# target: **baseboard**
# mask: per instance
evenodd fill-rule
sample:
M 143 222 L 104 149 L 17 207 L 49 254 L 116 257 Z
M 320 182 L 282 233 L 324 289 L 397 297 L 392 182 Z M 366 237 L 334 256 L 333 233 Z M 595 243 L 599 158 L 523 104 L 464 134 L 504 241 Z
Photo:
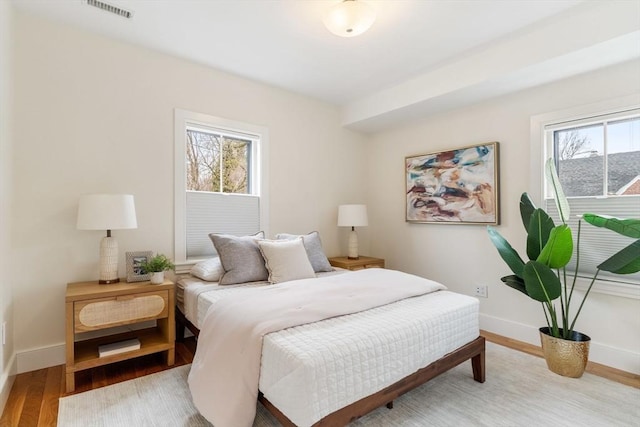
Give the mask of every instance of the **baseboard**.
M 640 374 L 640 353 L 636 353 L 628 350 L 617 348 L 596 342 L 592 340 L 590 346 L 589 360 L 606 366 L 611 367 L 635 374 Z M 502 336 L 526 342 L 540 347 L 540 341 L 538 328 L 512 321 L 484 314 L 480 314 L 480 328 Z
M 13 354 L 8 364 L 7 363 L 8 368 L 0 377 L 0 414 L 4 413 L 3 412 L 16 376 L 16 358 L 15 354 Z
M 17 372 L 18 374 L 65 364 L 65 359 L 66 355 L 65 350 L 65 343 L 57 345 L 19 352 L 17 355 Z

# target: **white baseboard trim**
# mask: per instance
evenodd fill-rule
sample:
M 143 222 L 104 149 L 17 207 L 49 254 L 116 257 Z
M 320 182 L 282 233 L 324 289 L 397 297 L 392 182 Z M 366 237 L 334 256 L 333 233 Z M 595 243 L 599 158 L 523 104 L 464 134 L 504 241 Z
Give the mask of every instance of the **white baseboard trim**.
M 3 412 L 16 376 L 16 357 L 15 352 L 11 357 L 9 363 L 7 364 L 8 368 L 0 377 L 0 414 L 4 413 Z
M 66 360 L 65 347 L 65 343 L 57 345 L 24 351 L 17 353 L 17 372 L 18 374 L 65 364 Z
M 621 349 L 593 341 L 590 342 L 589 360 L 600 364 L 618 369 L 635 374 L 640 374 L 640 353 L 636 353 L 625 349 Z M 538 328 L 528 325 L 484 314 L 480 314 L 480 328 L 493 333 L 535 345 L 540 347 L 540 340 Z

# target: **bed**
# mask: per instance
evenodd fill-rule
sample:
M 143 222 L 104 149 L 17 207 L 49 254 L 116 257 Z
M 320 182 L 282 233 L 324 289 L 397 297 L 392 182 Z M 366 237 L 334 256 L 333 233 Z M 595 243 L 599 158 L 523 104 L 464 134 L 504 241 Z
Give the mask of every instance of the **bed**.
M 484 338 L 479 336 L 478 301 L 474 298 L 439 289 L 433 292 L 408 298 L 359 312 L 301 325 L 264 335 L 261 353 L 258 400 L 285 426 L 333 426 L 344 425 L 381 406 L 391 407 L 394 399 L 464 361 L 471 360 L 473 379 L 484 383 Z M 181 340 L 186 327 L 198 336 L 211 307 L 219 307 L 234 298 L 244 298 L 258 289 L 274 286 L 265 281 L 225 285 L 188 276 L 177 281 L 177 337 Z M 348 278 L 355 273 L 342 270 L 316 273 L 319 279 L 336 276 Z

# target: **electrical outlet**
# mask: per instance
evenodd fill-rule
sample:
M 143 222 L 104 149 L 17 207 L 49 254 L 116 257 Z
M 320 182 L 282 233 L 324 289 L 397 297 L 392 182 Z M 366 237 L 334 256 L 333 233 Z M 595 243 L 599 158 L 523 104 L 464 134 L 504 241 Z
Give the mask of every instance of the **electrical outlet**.
M 475 296 L 481 297 L 484 298 L 488 298 L 488 287 L 485 285 L 477 285 L 475 288 Z

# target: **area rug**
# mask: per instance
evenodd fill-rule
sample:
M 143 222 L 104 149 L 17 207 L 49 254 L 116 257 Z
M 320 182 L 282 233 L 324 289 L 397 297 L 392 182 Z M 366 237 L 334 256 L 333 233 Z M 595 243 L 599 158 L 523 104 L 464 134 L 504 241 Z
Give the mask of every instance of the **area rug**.
M 586 373 L 580 380 L 562 377 L 548 371 L 543 359 L 487 342 L 486 362 L 487 374 L 485 384 L 476 383 L 472 378 L 470 362 L 466 362 L 397 399 L 392 410 L 382 407 L 354 422 L 351 426 L 406 427 L 431 426 L 509 426 L 594 426 L 640 426 L 640 390 Z M 190 366 L 186 365 L 158 373 L 60 399 L 58 422 L 59 427 L 129 427 L 133 426 L 184 427 L 211 426 L 197 411 L 191 401 L 187 378 Z M 259 403 L 254 427 L 268 427 L 280 425 Z

